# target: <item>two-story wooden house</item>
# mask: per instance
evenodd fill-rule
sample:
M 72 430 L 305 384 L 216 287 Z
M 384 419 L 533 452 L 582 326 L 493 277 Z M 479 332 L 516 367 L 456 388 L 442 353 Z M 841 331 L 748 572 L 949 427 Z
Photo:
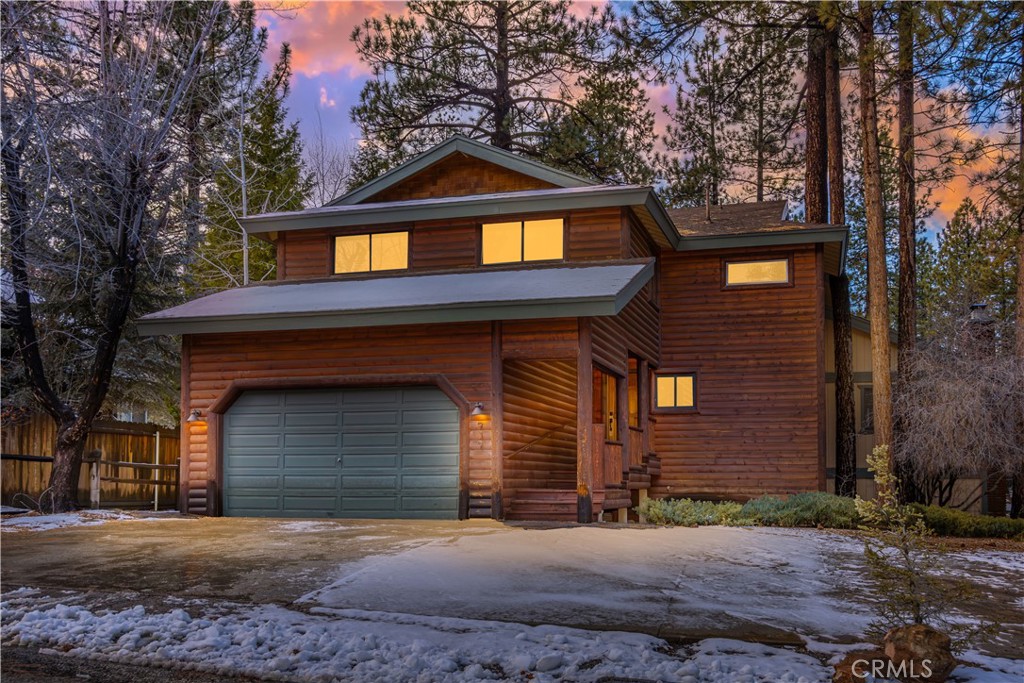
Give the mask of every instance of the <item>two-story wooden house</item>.
M 247 516 L 568 519 L 591 521 L 603 512 L 619 518 L 642 496 L 737 498 L 825 489 L 825 280 L 843 267 L 845 229 L 785 221 L 783 202 L 712 208 L 709 221 L 704 209 L 666 210 L 650 187 L 601 185 L 457 136 L 322 208 L 244 218 L 246 232 L 277 245 L 277 281 L 220 292 L 141 319 L 142 333 L 182 335 L 182 432 L 182 505 L 188 512 Z

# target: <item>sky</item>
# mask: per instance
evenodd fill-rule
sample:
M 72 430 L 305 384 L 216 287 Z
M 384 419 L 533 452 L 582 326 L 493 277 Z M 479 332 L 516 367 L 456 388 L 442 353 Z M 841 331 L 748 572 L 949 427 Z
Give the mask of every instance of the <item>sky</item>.
M 290 44 L 293 51 L 293 79 L 288 105 L 291 118 L 297 121 L 304 139 L 313 139 L 320 124 L 326 137 L 353 147 L 359 139 L 359 128 L 350 121 L 350 110 L 358 101 L 360 90 L 371 75 L 367 66 L 361 62 L 351 40 L 352 31 L 367 19 L 402 14 L 405 10 L 405 1 L 373 0 L 346 0 L 298 2 L 291 5 L 285 0 L 284 9 L 276 13 L 264 12 L 260 22 L 268 28 L 269 48 L 265 56 L 268 66 L 276 60 L 282 43 Z M 956 178 L 946 187 L 937 188 L 931 198 L 938 203 L 938 209 L 928 221 L 930 230 L 938 229 L 950 218 L 964 196 L 972 191 L 967 178 Z M 661 108 L 673 100 L 673 89 L 668 86 L 651 86 L 648 91 L 658 127 L 662 129 L 666 118 Z M 574 3 L 580 14 L 589 11 L 594 4 L 604 4 L 587 0 Z

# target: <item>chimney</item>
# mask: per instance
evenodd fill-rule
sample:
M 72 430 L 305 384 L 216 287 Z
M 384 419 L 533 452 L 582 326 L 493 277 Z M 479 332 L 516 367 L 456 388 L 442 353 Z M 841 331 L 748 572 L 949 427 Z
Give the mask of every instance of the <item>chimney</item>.
M 987 304 L 979 302 L 969 305 L 970 313 L 968 319 L 964 322 L 963 327 L 969 347 L 973 352 L 991 356 L 995 350 L 995 319 L 986 313 Z

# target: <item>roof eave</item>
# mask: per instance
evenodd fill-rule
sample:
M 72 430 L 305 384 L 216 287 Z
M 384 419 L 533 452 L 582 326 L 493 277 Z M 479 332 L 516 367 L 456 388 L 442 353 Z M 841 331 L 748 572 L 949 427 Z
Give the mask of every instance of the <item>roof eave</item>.
M 837 242 L 841 243 L 845 260 L 845 246 L 848 235 L 847 228 L 840 226 L 826 228 L 800 229 L 775 232 L 745 233 L 733 235 L 681 236 L 676 250 L 687 251 L 781 245 L 788 245 Z
M 441 204 L 423 204 L 412 202 L 369 204 L 344 211 L 295 212 L 291 214 L 243 218 L 239 222 L 249 235 L 305 229 L 346 227 L 364 225 L 371 221 L 377 224 L 408 223 L 416 221 L 495 216 L 526 212 L 573 210 L 619 206 L 641 205 L 653 212 L 660 208 L 661 214 L 653 213 L 664 231 L 672 224 L 659 202 L 652 210 L 649 206 L 654 192 L 646 187 L 629 187 L 619 188 L 611 186 L 606 190 L 581 194 L 559 194 L 545 197 L 524 192 L 521 197 L 512 192 L 498 199 L 488 196 L 471 195 Z
M 614 315 L 621 309 L 616 295 L 575 299 L 540 300 L 523 303 L 502 303 L 486 302 L 469 305 L 423 307 L 403 309 L 382 309 L 348 312 L 274 314 L 141 320 L 137 324 L 139 334 L 145 336 L 322 329 L 420 324 L 453 323 L 492 320 L 511 320 L 568 317 L 588 317 Z

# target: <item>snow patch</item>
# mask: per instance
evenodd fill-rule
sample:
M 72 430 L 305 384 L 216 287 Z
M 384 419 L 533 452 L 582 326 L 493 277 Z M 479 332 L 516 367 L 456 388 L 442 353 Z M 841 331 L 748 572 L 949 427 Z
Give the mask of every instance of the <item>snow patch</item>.
M 54 514 L 46 514 L 30 513 L 19 517 L 3 518 L 0 522 L 0 532 L 35 532 L 74 527 L 96 526 L 115 521 L 150 521 L 191 520 L 192 518 L 181 516 L 176 512 L 165 513 L 149 512 L 134 513 L 117 510 L 104 510 L 85 510 L 68 513 Z
M 418 681 L 515 680 L 550 681 L 560 679 L 587 681 L 609 678 L 639 678 L 665 681 L 729 683 L 809 683 L 828 679 L 828 670 L 812 657 L 788 650 L 721 639 L 699 642 L 689 660 L 685 652 L 675 652 L 662 640 L 644 635 L 486 621 L 345 610 L 319 610 L 319 614 L 305 614 L 275 606 L 239 608 L 221 616 L 192 616 L 182 609 L 150 614 L 141 605 L 122 611 L 96 611 L 72 604 L 41 604 L 31 593 L 7 594 L 1 604 L 4 644 L 52 648 L 76 656 L 157 666 L 183 667 L 224 675 L 244 675 L 296 681 L 369 680 Z

